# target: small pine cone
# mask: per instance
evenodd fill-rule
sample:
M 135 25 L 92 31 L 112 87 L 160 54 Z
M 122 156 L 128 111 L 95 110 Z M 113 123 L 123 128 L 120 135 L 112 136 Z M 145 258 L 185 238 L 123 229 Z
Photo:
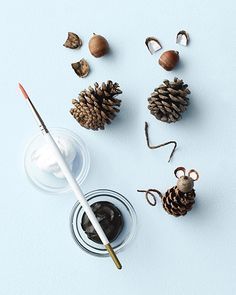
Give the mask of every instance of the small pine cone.
M 119 88 L 119 83 L 113 83 L 110 79 L 107 83 L 102 83 L 100 87 L 98 83 L 94 83 L 94 88 L 90 86 L 89 88 L 85 90 L 80 92 L 78 99 L 73 99 L 71 103 L 75 106 L 70 111 L 70 112 L 80 125 L 88 129 L 97 130 L 104 129 L 105 125 L 110 123 L 115 117 L 117 112 L 119 112 L 118 108 L 122 101 L 116 98 L 115 97 L 123 92 Z
M 193 188 L 190 192 L 186 193 L 181 192 L 177 187 L 178 186 L 174 186 L 166 192 L 164 196 L 162 197 L 163 207 L 168 213 L 175 216 L 176 217 L 183 216 L 187 214 L 187 212 L 191 210 L 195 202 L 195 191 Z
M 168 80 L 164 80 L 162 84 L 157 88 L 154 89 L 154 91 L 148 99 L 149 104 L 148 108 L 151 114 L 155 116 L 159 120 L 164 122 L 171 123 L 175 122 L 181 119 L 181 114 L 186 110 L 189 103 L 189 99 L 187 96 L 191 93 L 189 89 L 187 84 L 184 84 L 183 80 L 179 79 L 175 77 L 173 83 Z

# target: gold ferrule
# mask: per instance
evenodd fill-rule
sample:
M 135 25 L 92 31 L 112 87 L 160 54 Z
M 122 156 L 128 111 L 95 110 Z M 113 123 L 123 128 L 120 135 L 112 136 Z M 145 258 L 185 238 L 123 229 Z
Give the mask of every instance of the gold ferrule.
M 106 244 L 105 246 L 110 256 L 118 269 L 122 269 L 122 266 L 119 260 L 110 244 Z

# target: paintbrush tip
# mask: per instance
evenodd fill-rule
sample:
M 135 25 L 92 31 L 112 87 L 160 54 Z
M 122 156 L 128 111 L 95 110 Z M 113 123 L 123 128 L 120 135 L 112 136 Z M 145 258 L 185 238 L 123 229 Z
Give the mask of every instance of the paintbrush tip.
M 18 85 L 22 93 L 25 98 L 25 99 L 29 99 L 29 97 L 26 91 L 23 86 L 19 83 L 18 84 Z

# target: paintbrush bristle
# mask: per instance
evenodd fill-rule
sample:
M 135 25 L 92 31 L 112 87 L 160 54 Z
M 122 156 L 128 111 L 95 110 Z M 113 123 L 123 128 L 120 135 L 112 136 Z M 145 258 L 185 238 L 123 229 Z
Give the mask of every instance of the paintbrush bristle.
M 20 89 L 22 93 L 25 98 L 25 99 L 29 99 L 29 97 L 26 91 L 23 86 L 19 83 L 18 84 Z

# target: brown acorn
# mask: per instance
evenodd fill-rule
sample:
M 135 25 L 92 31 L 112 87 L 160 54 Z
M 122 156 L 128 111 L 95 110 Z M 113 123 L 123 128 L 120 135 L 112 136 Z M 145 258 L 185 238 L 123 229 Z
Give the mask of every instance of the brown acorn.
M 160 57 L 159 59 L 159 63 L 165 70 L 170 71 L 176 66 L 179 61 L 179 53 L 178 51 L 170 50 L 169 51 L 165 51 Z
M 108 52 L 109 48 L 109 46 L 108 42 L 103 36 L 94 34 L 89 41 L 89 49 L 91 54 L 95 57 L 100 57 L 104 55 Z

